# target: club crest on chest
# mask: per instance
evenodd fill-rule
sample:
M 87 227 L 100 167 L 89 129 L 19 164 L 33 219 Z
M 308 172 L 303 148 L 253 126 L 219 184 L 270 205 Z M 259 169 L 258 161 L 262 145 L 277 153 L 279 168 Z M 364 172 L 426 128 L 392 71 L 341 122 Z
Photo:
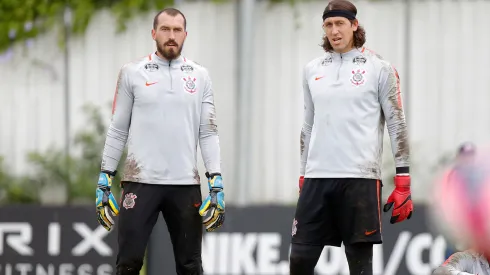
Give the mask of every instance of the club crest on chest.
M 184 84 L 184 89 L 188 92 L 192 94 L 196 92 L 197 88 L 196 82 L 196 78 L 194 78 L 190 76 L 183 78 Z
M 352 70 L 352 75 L 350 79 L 351 83 L 355 86 L 360 86 L 364 84 L 365 82 L 365 75 L 366 71 L 361 69 L 356 69 L 358 70 Z

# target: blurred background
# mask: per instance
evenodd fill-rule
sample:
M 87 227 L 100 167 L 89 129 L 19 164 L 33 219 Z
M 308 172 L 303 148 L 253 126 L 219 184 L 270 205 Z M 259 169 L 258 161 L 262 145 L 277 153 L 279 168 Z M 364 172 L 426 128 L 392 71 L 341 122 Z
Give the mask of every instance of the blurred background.
M 291 224 L 298 195 L 297 181 L 299 172 L 299 137 L 303 119 L 302 70 L 308 61 L 323 54 L 320 44 L 323 35 L 321 15 L 328 1 L 275 0 L 195 1 L 173 0 L 90 0 L 16 1 L 0 0 L 0 183 L 0 274 L 112 274 L 117 250 L 116 234 L 104 232 L 96 223 L 94 208 L 95 187 L 119 69 L 125 64 L 156 50 L 151 36 L 152 20 L 159 9 L 172 6 L 186 14 L 188 36 L 182 54 L 208 68 L 213 82 L 227 203 L 230 209 L 225 227 L 217 233 L 205 234 L 203 256 L 206 274 L 286 274 Z M 490 85 L 488 81 L 490 58 L 490 33 L 487 29 L 488 0 L 460 0 L 446 1 L 424 0 L 368 0 L 352 2 L 358 7 L 358 19 L 367 31 L 367 46 L 397 67 L 400 76 L 411 147 L 412 196 L 416 209 L 413 219 L 399 225 L 384 224 L 385 243 L 375 247 L 375 274 L 426 274 L 443 262 L 448 244 L 446 239 L 428 226 L 426 209 L 433 180 L 443 167 L 451 164 L 460 144 L 469 140 L 478 146 L 486 146 L 490 135 Z M 173 257 L 164 222 L 160 221 L 153 233 L 143 274 L 174 274 Z M 349 274 L 342 248 L 326 248 L 317 268 L 318 274 Z M 384 200 L 393 189 L 394 165 L 388 135 L 385 134 L 383 181 Z M 198 159 L 203 191 L 207 193 L 202 160 Z M 220 263 L 211 256 L 218 251 L 227 252 Z

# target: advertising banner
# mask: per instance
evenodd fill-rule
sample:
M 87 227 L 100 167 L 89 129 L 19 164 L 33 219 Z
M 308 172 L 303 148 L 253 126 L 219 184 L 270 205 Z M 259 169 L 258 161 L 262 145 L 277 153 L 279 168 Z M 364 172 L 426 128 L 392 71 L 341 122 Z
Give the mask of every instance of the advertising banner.
M 117 251 L 117 231 L 108 232 L 97 224 L 94 208 L 90 206 L 82 207 L 5 206 L 0 209 L 0 275 L 98 275 L 115 274 L 115 266 Z M 225 224 L 218 232 L 204 233 L 202 257 L 205 274 L 214 275 L 226 275 L 241 274 L 260 275 L 289 274 L 288 262 L 294 207 L 262 206 L 242 208 L 228 207 Z M 419 275 L 428 274 L 445 260 L 446 241 L 443 237 L 430 231 L 426 222 L 426 208 L 421 205 L 416 205 L 414 214 L 411 220 L 393 225 L 389 223 L 389 213 L 383 213 L 383 228 L 384 244 L 375 246 L 373 264 L 375 274 L 383 275 L 400 274 L 410 274 Z M 147 275 L 176 274 L 172 248 L 165 223 L 161 217 L 153 231 L 148 250 Z M 347 262 L 342 248 L 325 247 L 318 263 L 315 274 L 349 274 Z
M 219 231 L 204 234 L 202 257 L 205 274 L 216 275 L 228 275 L 241 274 L 260 275 L 289 274 L 288 261 L 293 218 L 295 209 L 291 207 L 262 206 L 260 207 L 234 208 L 227 208 L 225 225 Z M 375 275 L 429 275 L 434 268 L 444 262 L 446 246 L 446 240 L 442 236 L 430 232 L 426 222 L 426 208 L 422 205 L 416 205 L 413 217 L 407 221 L 393 225 L 389 223 L 389 213 L 383 213 L 383 244 L 374 246 L 373 267 Z M 170 274 L 175 274 L 172 249 L 164 221 L 160 219 L 154 232 L 150 246 L 149 263 L 149 271 L 155 271 L 157 275 L 159 270 L 164 270 Z M 316 267 L 316 274 L 329 275 L 339 274 L 348 275 L 348 265 L 342 248 L 325 247 Z
M 97 224 L 94 207 L 49 207 L 27 206 L 3 206 L 0 210 L 0 275 L 107 275 L 115 273 L 114 266 L 117 253 L 117 235 L 113 232 L 108 232 Z

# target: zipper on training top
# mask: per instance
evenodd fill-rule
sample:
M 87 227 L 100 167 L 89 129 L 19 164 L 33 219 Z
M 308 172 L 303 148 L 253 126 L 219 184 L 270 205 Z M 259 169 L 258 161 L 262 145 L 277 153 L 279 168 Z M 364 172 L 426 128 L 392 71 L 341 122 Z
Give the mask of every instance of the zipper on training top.
M 169 60 L 169 64 L 168 68 L 169 68 L 170 84 L 171 89 L 169 90 L 173 90 L 173 80 L 171 72 L 171 61 L 173 60 Z
M 341 63 L 338 69 L 337 78 L 337 82 L 339 79 L 340 71 L 343 61 L 342 53 L 341 55 L 340 53 Z

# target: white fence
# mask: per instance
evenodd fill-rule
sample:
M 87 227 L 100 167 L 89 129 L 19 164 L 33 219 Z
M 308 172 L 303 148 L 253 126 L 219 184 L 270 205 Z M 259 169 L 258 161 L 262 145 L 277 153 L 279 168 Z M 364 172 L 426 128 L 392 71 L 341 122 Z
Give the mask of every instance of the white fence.
M 241 196 L 238 185 L 248 185 L 248 203 L 293 203 L 297 197 L 297 184 L 299 157 L 299 133 L 302 121 L 302 93 L 300 84 L 302 67 L 310 60 L 321 54 L 321 15 L 326 1 L 309 2 L 293 7 L 287 4 L 272 5 L 262 1 L 256 4 L 255 15 L 254 48 L 250 57 L 254 67 L 250 95 L 253 99 L 250 133 L 239 133 L 236 119 L 237 93 L 236 31 L 237 13 L 234 4 L 184 3 L 178 7 L 187 15 L 189 35 L 185 45 L 184 55 L 208 67 L 213 81 L 222 149 L 223 171 L 227 192 L 227 201 L 231 203 Z M 367 46 L 380 54 L 398 68 L 404 90 L 412 145 L 414 200 L 423 200 L 434 172 L 433 167 L 443 154 L 454 151 L 459 142 L 471 140 L 479 144 L 486 143 L 490 134 L 490 85 L 488 81 L 490 58 L 490 33 L 487 28 L 486 15 L 490 5 L 488 1 L 411 1 L 409 19 L 405 17 L 407 8 L 403 2 L 393 1 L 369 2 L 357 2 L 360 22 L 367 28 Z M 12 171 L 21 172 L 26 170 L 25 153 L 32 150 L 45 150 L 51 145 L 64 146 L 64 73 L 62 51 L 57 47 L 55 35 L 46 35 L 34 41 L 28 52 L 16 47 L 11 59 L 0 64 L 0 151 Z M 70 112 L 72 133 L 84 125 L 85 118 L 80 109 L 82 105 L 89 102 L 103 107 L 109 124 L 109 104 L 112 99 L 118 70 L 123 64 L 154 51 L 154 44 L 150 34 L 153 13 L 131 22 L 128 31 L 122 34 L 115 34 L 113 20 L 108 12 L 98 13 L 84 37 L 72 39 L 69 44 Z M 249 178 L 238 178 L 237 168 L 241 163 L 237 148 L 237 135 L 249 134 L 252 139 Z M 390 175 L 393 169 L 390 147 L 385 147 L 386 176 Z

